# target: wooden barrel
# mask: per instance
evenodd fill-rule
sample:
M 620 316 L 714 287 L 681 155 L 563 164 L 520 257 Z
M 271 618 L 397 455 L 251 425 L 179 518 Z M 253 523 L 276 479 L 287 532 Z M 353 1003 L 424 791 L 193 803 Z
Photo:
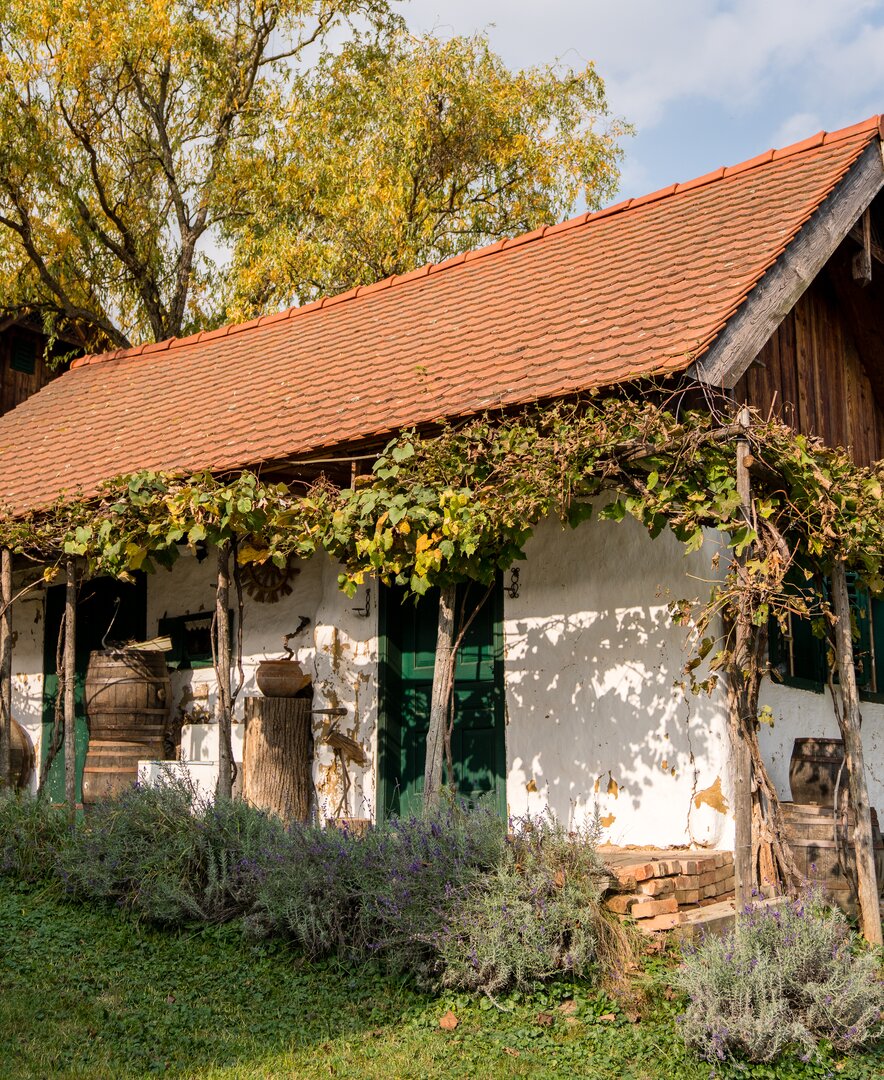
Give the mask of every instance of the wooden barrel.
M 838 775 L 844 757 L 843 742 L 839 739 L 803 738 L 794 740 L 789 772 L 790 787 L 793 800 L 797 804 L 811 804 L 828 807 L 833 806 L 835 789 Z M 846 773 L 841 774 L 841 790 L 845 789 L 847 782 Z
M 784 802 L 781 805 L 788 839 L 799 870 L 808 880 L 821 886 L 830 898 L 849 914 L 856 914 L 856 862 L 853 850 L 854 814 L 842 811 L 838 817 L 839 822 L 836 842 L 834 808 L 816 805 Z M 884 894 L 884 844 L 876 812 L 872 809 L 871 814 L 876 873 L 879 892 Z
M 100 800 L 116 797 L 136 781 L 138 760 L 160 760 L 165 757 L 164 736 L 169 713 L 170 687 L 164 656 L 160 652 L 109 650 L 91 652 L 85 684 L 89 742 L 83 777 L 83 801 L 87 806 Z
M 84 770 L 82 787 L 84 805 L 91 805 L 101 800 L 112 799 L 118 796 L 136 781 L 139 760 L 161 760 L 165 757 L 164 746 L 164 725 L 143 725 L 137 728 L 117 729 L 114 733 L 115 737 L 90 738 Z
M 13 789 L 23 790 L 29 787 L 35 764 L 35 753 L 33 745 L 27 731 L 12 717 L 11 721 L 10 742 L 10 776 Z

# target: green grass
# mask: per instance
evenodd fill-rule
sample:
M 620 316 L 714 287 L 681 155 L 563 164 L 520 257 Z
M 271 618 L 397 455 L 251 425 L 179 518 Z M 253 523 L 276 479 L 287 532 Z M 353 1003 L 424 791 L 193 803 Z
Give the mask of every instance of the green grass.
M 282 945 L 257 948 L 244 943 L 236 925 L 177 935 L 139 926 L 116 911 L 100 911 L 60 901 L 49 892 L 18 890 L 0 880 L 0 1076 L 5 1080 L 47 1077 L 111 1080 L 161 1075 L 204 1080 L 256 1080 L 345 1076 L 349 1078 L 593 1077 L 632 1080 L 706 1080 L 711 1070 L 686 1054 L 676 1033 L 677 1004 L 656 993 L 639 1021 L 632 1023 L 610 999 L 590 986 L 556 985 L 530 999 L 508 1000 L 503 1012 L 486 1000 L 421 994 L 372 968 L 350 969 L 331 963 L 306 963 Z M 729 1068 L 717 1075 L 788 1079 L 832 1075 L 855 1080 L 884 1074 L 884 1053 L 877 1051 L 863 1057 L 810 1067 L 794 1062 L 742 1072 Z M 438 1019 L 451 1008 L 460 1022 L 453 1032 L 441 1031 Z

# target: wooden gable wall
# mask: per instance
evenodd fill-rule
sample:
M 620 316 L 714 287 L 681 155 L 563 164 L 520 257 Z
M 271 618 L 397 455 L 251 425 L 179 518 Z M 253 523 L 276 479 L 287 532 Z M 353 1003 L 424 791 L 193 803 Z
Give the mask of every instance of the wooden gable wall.
M 864 287 L 853 281 L 850 266 L 857 245 L 844 245 L 788 314 L 734 389 L 738 399 L 754 406 L 766 415 L 771 410 L 802 433 L 821 436 L 830 445 L 850 446 L 859 465 L 884 458 L 884 266 L 874 263 L 872 284 Z
M 27 327 L 14 325 L 0 332 L 0 415 L 7 412 L 39 390 L 58 374 L 58 370 L 51 370 L 44 357 L 46 346 L 45 336 Z

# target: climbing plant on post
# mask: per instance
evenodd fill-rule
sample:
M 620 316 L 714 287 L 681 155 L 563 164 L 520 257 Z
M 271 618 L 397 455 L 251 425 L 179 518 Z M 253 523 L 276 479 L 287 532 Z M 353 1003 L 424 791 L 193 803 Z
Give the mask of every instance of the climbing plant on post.
M 213 656 L 217 685 L 216 714 L 219 742 L 218 759 L 219 763 L 218 794 L 231 799 L 235 769 L 232 748 L 232 717 L 230 629 L 229 605 L 230 595 L 230 541 L 224 540 L 217 545 L 217 569 L 216 604 L 212 627 L 213 645 Z
M 449 717 L 449 711 L 453 688 L 456 657 L 454 646 L 455 628 L 455 614 L 457 591 L 456 585 L 449 584 L 440 588 L 436 649 L 427 738 L 424 786 L 424 806 L 429 809 L 438 803 L 442 785 L 443 763 Z
M 730 667 L 727 692 L 728 704 L 728 724 L 733 765 L 735 836 L 735 897 L 741 907 L 750 900 L 755 880 L 752 863 L 752 833 L 751 758 L 746 731 L 757 715 L 758 679 L 752 675 L 759 670 L 761 646 L 759 627 L 755 624 L 748 604 L 742 602 L 737 608 L 733 622 L 733 662 Z M 753 529 L 751 482 L 746 460 L 749 456 L 749 441 L 743 436 L 736 442 L 736 486 L 747 529 Z M 736 573 L 744 575 L 747 556 L 744 552 L 735 557 Z M 740 423 L 744 430 L 749 428 L 748 409 L 740 413 Z M 748 595 L 748 590 L 743 590 L 742 599 Z
M 70 812 L 73 813 L 76 802 L 76 713 L 75 709 L 76 679 L 76 623 L 77 571 L 76 560 L 69 556 L 66 561 L 66 576 L 64 654 L 64 752 L 65 797 Z
M 0 603 L 2 610 L 0 617 L 0 791 L 10 786 L 11 778 L 11 748 L 12 648 L 12 627 L 11 623 L 13 595 L 12 584 L 12 554 L 6 546 L 0 552 Z

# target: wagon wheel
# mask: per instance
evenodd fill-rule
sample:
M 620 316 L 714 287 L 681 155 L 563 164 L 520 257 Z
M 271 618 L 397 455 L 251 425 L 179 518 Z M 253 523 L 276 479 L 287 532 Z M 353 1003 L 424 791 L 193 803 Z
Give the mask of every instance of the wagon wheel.
M 274 603 L 292 593 L 292 580 L 300 571 L 290 560 L 284 567 L 280 567 L 268 559 L 265 563 L 248 563 L 241 568 L 241 578 L 244 589 L 250 597 L 261 603 Z

